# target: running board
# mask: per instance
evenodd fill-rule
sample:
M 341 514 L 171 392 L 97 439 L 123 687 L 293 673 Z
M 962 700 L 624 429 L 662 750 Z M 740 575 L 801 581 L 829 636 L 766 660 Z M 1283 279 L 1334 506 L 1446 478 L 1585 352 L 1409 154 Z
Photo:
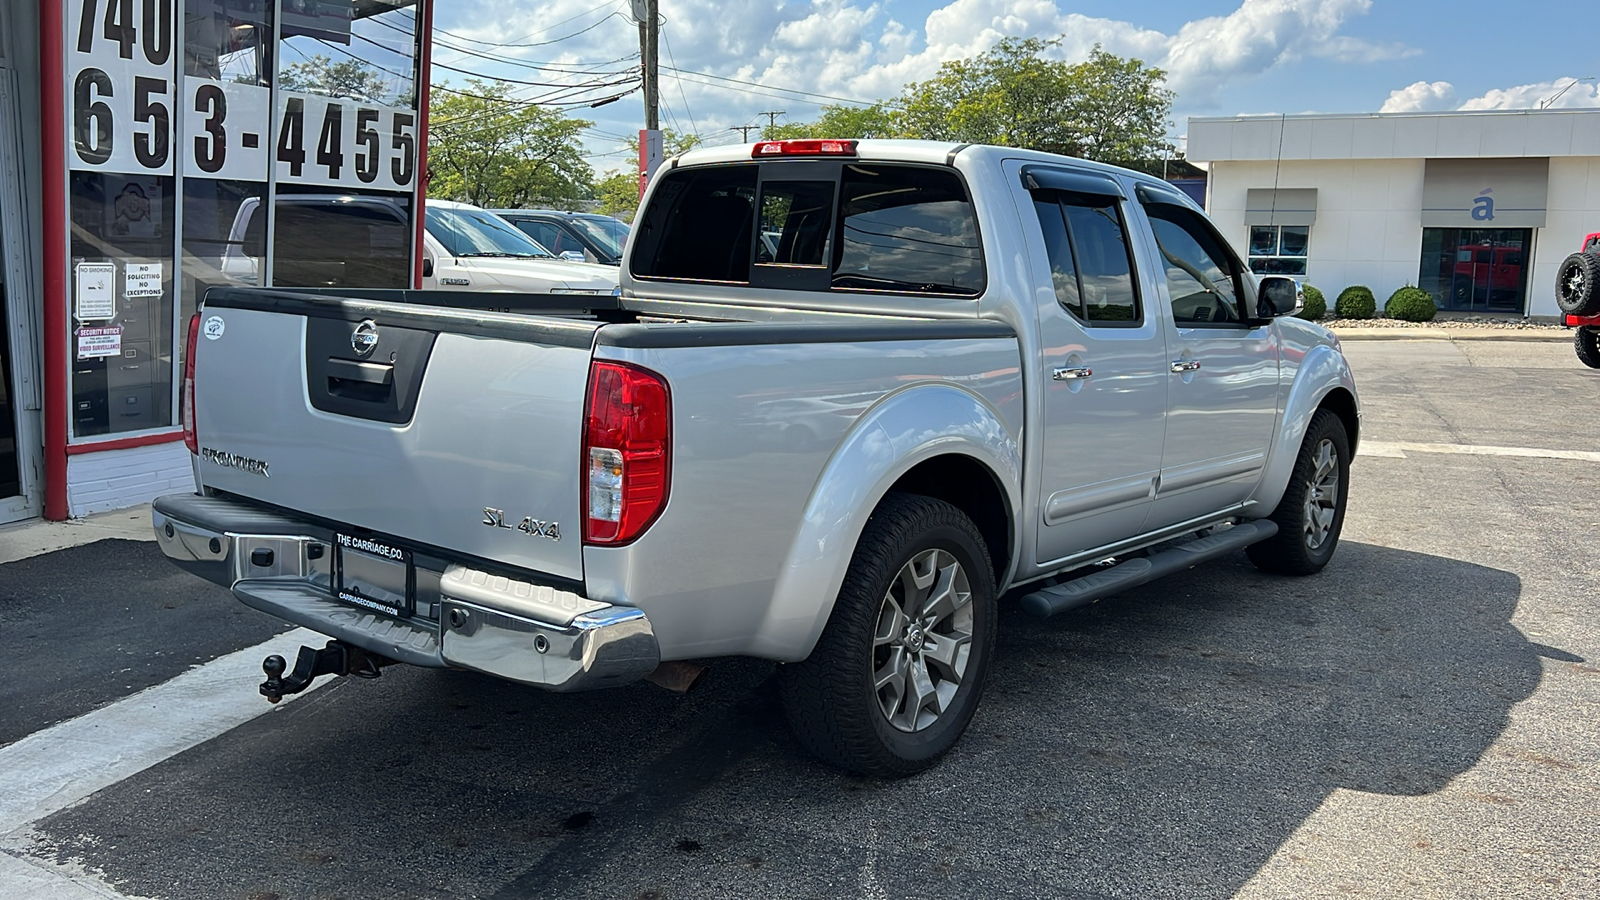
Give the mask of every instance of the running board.
M 1022 597 L 1020 603 L 1022 609 L 1032 615 L 1042 618 L 1107 597 L 1273 537 L 1279 529 L 1275 522 L 1264 519 L 1238 524 L 1231 528 L 1169 548 L 1147 557 L 1133 559 L 1064 583 L 1032 592 Z

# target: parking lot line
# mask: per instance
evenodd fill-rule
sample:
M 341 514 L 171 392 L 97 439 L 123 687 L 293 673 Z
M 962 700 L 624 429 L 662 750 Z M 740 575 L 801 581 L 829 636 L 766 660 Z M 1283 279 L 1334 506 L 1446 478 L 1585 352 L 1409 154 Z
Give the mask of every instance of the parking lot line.
M 1574 460 L 1600 463 L 1600 452 L 1594 451 L 1548 449 L 1466 444 L 1414 442 L 1393 442 L 1362 440 L 1357 451 L 1359 455 L 1399 458 L 1404 458 L 1407 452 Z
M 103 789 L 275 709 L 255 691 L 263 676 L 260 663 L 267 654 L 280 654 L 292 661 L 301 644 L 320 643 L 320 635 L 305 629 L 297 629 L 194 668 L 173 679 L 86 714 L 35 733 L 0 750 L 0 834 L 11 845 L 16 832 Z M 0 897 L 64 897 L 117 896 L 46 866 L 35 866 L 0 852 Z M 53 885 L 47 891 L 39 886 L 41 877 Z M 313 682 L 311 690 L 328 681 Z

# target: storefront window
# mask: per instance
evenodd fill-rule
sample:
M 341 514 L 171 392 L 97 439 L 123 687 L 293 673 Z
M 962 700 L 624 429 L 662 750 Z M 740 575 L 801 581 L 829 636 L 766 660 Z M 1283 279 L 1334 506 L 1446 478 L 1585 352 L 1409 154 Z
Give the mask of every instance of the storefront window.
M 171 429 L 177 424 L 175 374 L 182 362 L 182 326 L 211 286 L 272 283 L 293 286 L 404 287 L 411 283 L 414 224 L 412 212 L 418 177 L 418 0 L 65 0 L 66 62 L 71 266 L 72 439 Z
M 1532 247 L 1532 229 L 1482 229 L 1424 228 L 1418 285 L 1431 294 L 1441 309 L 1470 311 L 1523 313 L 1526 308 L 1527 261 Z
M 1252 225 L 1250 229 L 1249 252 L 1249 265 L 1253 273 L 1260 274 L 1302 276 L 1306 275 L 1309 240 L 1309 226 Z

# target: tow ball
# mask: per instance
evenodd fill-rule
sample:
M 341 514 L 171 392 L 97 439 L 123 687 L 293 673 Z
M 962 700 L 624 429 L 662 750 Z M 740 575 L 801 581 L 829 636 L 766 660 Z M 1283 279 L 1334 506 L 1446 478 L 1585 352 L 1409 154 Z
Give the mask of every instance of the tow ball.
M 285 696 L 302 692 L 318 677 L 325 675 L 352 676 L 371 679 L 379 677 L 382 667 L 395 662 L 337 640 L 330 640 L 325 647 L 318 649 L 303 645 L 299 650 L 294 670 L 285 676 L 287 665 L 283 656 L 273 655 L 267 656 L 261 665 L 268 679 L 259 686 L 260 693 L 271 703 L 277 704 Z

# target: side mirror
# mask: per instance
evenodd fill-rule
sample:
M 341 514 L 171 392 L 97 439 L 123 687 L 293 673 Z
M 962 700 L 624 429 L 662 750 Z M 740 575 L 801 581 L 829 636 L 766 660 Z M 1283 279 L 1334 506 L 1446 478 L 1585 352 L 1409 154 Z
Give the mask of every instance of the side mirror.
M 583 262 L 585 258 L 584 252 L 577 250 L 567 250 L 560 254 L 561 258 L 571 261 Z
M 1259 281 L 1256 313 L 1259 318 L 1268 319 L 1292 315 L 1303 309 L 1303 292 L 1299 283 L 1294 279 L 1282 276 L 1264 276 Z
M 433 259 L 425 257 L 422 264 L 422 273 L 424 277 L 432 277 L 434 273 L 434 263 Z

